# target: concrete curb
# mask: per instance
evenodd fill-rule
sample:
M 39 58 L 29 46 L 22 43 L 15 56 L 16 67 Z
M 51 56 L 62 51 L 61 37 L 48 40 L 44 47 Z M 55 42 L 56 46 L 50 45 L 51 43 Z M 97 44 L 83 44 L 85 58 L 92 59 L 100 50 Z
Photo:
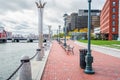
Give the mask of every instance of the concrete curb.
M 31 62 L 32 70 L 32 80 L 40 80 L 42 76 L 46 63 L 51 49 L 52 44 L 51 46 L 50 44 L 50 47 L 48 51 L 45 51 L 45 55 L 42 61 L 37 61 L 39 62 L 35 61 Z

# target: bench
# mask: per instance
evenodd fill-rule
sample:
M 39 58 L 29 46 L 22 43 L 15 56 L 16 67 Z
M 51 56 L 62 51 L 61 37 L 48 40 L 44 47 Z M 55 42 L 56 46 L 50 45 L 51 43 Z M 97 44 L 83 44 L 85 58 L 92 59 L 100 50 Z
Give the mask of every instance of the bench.
M 68 53 L 72 53 L 74 56 L 74 50 L 73 52 L 74 46 L 68 45 L 67 44 L 66 51 Z
M 61 40 L 59 43 L 60 44 L 62 48 L 64 48 L 64 44 Z
M 73 52 L 74 46 L 70 45 L 66 45 L 66 47 L 65 47 L 63 42 L 61 40 L 60 44 L 63 49 L 68 53 L 72 53 L 74 56 L 74 50 Z
M 61 43 L 61 47 L 66 51 L 66 46 L 65 48 L 64 43 Z

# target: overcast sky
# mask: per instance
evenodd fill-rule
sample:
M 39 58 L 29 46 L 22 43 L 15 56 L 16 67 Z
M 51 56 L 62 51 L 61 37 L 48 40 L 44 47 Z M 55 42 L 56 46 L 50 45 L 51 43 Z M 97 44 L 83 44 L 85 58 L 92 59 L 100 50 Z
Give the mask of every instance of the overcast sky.
M 13 34 L 30 34 L 28 33 L 38 34 L 38 15 L 37 8 L 35 2 L 36 0 L 0 0 L 0 26 L 5 27 L 6 30 L 9 31 L 13 32 Z M 59 28 L 58 27 L 60 24 L 63 28 L 64 22 L 63 17 L 64 13 L 72 14 L 70 13 L 74 12 L 78 12 L 79 9 L 87 9 L 88 7 L 88 0 L 42 0 L 42 2 L 47 2 L 47 3 L 44 9 L 44 33 L 47 33 L 48 31 L 48 25 L 52 25 L 52 30 L 54 31 Z M 106 0 L 92 0 L 92 9 L 102 9 L 103 6 Z

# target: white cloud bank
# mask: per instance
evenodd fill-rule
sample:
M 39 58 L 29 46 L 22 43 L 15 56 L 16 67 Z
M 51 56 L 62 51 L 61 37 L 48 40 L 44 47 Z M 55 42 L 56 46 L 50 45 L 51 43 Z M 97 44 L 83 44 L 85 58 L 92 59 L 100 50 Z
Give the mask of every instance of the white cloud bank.
M 4 0 L 0 0 L 1 5 L 0 6 L 0 26 L 6 27 L 4 28 L 8 31 L 14 32 L 12 33 L 14 34 L 18 34 L 16 33 L 23 34 L 27 34 L 32 33 L 37 34 L 38 32 L 38 21 L 37 19 L 38 15 L 37 8 L 35 2 L 37 0 L 10 0 L 6 1 Z M 87 9 L 88 5 L 88 0 L 41 0 L 47 3 L 44 10 L 44 32 L 47 33 L 48 31 L 48 25 L 52 25 L 52 29 L 58 29 L 58 25 L 64 26 L 63 14 L 66 13 L 70 14 L 70 13 L 74 12 L 78 12 L 78 9 Z M 103 6 L 106 0 L 92 0 L 92 9 L 102 9 Z

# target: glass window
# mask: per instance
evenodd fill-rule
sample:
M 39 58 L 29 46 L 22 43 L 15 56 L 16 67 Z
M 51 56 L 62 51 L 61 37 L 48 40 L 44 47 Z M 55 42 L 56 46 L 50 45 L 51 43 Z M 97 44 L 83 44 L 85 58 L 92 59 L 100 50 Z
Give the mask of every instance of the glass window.
M 115 19 L 116 15 L 114 13 L 112 16 L 112 19 Z
M 115 28 L 112 28 L 112 32 L 115 32 Z
M 113 7 L 112 12 L 116 12 L 116 9 L 114 8 Z
M 116 6 L 116 2 L 112 2 L 112 5 L 115 6 Z
M 112 24 L 112 26 L 115 26 L 115 21 L 113 21 Z

